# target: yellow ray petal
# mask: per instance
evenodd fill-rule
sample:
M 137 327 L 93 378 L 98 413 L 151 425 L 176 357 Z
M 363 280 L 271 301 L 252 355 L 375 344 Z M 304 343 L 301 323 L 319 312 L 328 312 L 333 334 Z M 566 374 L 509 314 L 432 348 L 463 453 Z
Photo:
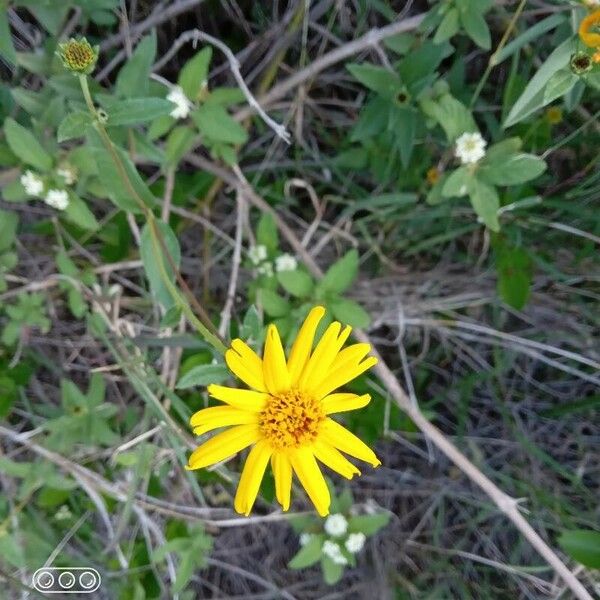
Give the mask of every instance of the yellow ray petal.
M 275 452 L 271 458 L 272 468 L 275 482 L 276 496 L 284 511 L 289 509 L 290 504 L 292 477 L 292 469 L 290 461 L 287 455 L 282 452 Z
M 267 464 L 272 453 L 272 449 L 267 442 L 260 440 L 251 450 L 246 460 L 239 483 L 234 502 L 234 507 L 237 512 L 248 516 L 254 504 L 265 470 Z
M 370 402 L 371 398 L 369 394 L 360 395 L 345 393 L 337 393 L 326 396 L 322 401 L 325 414 L 330 414 L 355 410 L 364 407 Z
M 361 440 L 341 425 L 327 417 L 321 426 L 319 434 L 325 442 L 346 453 L 354 457 L 369 463 L 375 467 L 379 466 L 381 463 L 372 450 Z
M 290 377 L 288 372 L 283 348 L 277 328 L 273 325 L 269 325 L 266 336 L 263 361 L 263 367 L 264 381 L 268 390 L 271 394 L 275 394 L 291 389 Z
M 298 387 L 309 392 L 321 382 L 335 358 L 351 332 L 351 327 L 347 326 L 340 334 L 341 326 L 340 322 L 333 322 L 328 327 L 316 346 L 314 351 L 308 360 L 298 380 Z
M 209 394 L 213 397 L 230 405 L 238 409 L 256 413 L 263 410 L 269 396 L 265 393 L 235 388 L 231 388 L 214 384 L 210 384 L 207 389 Z
M 239 409 L 229 406 L 217 406 L 200 410 L 193 415 L 190 420 L 195 435 L 200 435 L 217 428 L 235 425 L 253 423 L 258 423 L 258 417 L 257 413 Z
M 228 349 L 225 353 L 225 360 L 230 370 L 241 380 L 253 389 L 265 392 L 267 391 L 263 377 L 262 363 L 255 353 L 240 340 L 236 340 L 236 345 L 237 349 L 233 348 Z M 241 355 L 239 351 L 242 349 L 241 343 L 248 349 L 243 349 Z M 258 359 L 259 363 L 254 359 Z
M 347 368 L 348 364 L 357 364 L 371 351 L 371 345 L 367 343 L 357 343 L 349 346 L 340 351 L 333 362 L 330 367 L 330 371 L 333 372 L 339 369 Z
M 189 457 L 187 469 L 191 470 L 205 467 L 219 462 L 235 454 L 244 448 L 255 442 L 259 439 L 259 427 L 255 424 L 246 424 L 237 426 L 216 435 L 206 442 L 198 447 Z
M 306 318 L 299 331 L 291 349 L 287 365 L 291 380 L 292 385 L 296 385 L 309 357 L 318 325 L 325 313 L 325 309 L 321 306 L 317 306 L 312 309 Z
M 361 363 L 338 369 L 330 373 L 317 388 L 312 391 L 316 398 L 322 398 L 331 393 L 331 392 L 347 383 L 370 368 L 377 363 L 377 357 L 368 357 Z
M 299 447 L 289 454 L 292 466 L 300 481 L 314 505 L 319 515 L 323 517 L 329 514 L 330 498 L 329 490 L 321 471 L 311 450 L 307 447 Z
M 316 458 L 327 466 L 347 479 L 352 479 L 355 474 L 360 476 L 361 473 L 359 469 L 349 461 L 335 448 L 329 444 L 321 440 L 316 440 L 313 444 L 313 450 Z
M 240 355 L 246 366 L 254 372 L 258 373 L 262 372 L 262 360 L 253 349 L 242 340 L 238 338 L 233 340 L 231 343 L 231 348 Z

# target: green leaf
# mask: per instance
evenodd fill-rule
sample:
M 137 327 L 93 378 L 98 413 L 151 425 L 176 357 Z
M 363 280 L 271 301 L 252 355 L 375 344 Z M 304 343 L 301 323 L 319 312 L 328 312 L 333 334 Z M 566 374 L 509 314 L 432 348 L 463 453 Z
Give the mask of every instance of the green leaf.
M 473 208 L 484 224 L 490 229 L 495 232 L 500 231 L 500 225 L 498 220 L 499 198 L 495 188 L 480 180 L 473 178 L 470 183 L 468 191 Z
M 558 543 L 564 551 L 577 561 L 587 567 L 595 569 L 600 569 L 600 532 L 589 530 L 573 530 L 562 532 L 558 539 Z
M 8 21 L 7 8 L 5 4 L 0 4 L 0 55 L 9 62 L 14 65 L 16 62 L 16 54 L 12 39 L 12 38 Z
M 357 276 L 358 270 L 358 253 L 356 249 L 353 249 L 348 252 L 339 260 L 329 267 L 323 278 L 318 284 L 318 289 L 338 294 L 342 293 L 350 286 Z
M 436 121 L 445 131 L 448 141 L 452 142 L 462 134 L 466 132 L 478 132 L 478 128 L 469 109 L 447 92 L 436 100 L 425 100 L 421 101 L 421 108 L 425 114 Z
M 197 100 L 200 92 L 207 82 L 209 68 L 212 56 L 212 47 L 208 46 L 201 50 L 184 65 L 180 72 L 177 84 L 181 87 L 188 98 L 193 101 Z
M 174 128 L 169 134 L 166 141 L 165 152 L 165 161 L 167 165 L 175 166 L 181 159 L 192 147 L 197 134 L 189 127 L 182 125 Z
M 402 86 L 402 83 L 398 75 L 385 68 L 368 63 L 358 64 L 352 63 L 345 66 L 355 78 L 366 87 L 389 99 L 393 99 Z
M 522 146 L 522 140 L 518 137 L 511 137 L 494 144 L 487 149 L 484 157 L 481 162 L 481 166 L 486 166 L 506 159 L 510 156 L 519 152 Z
M 358 119 L 351 132 L 350 141 L 362 141 L 370 138 L 382 132 L 388 127 L 389 121 L 389 115 L 392 105 L 388 100 L 377 96 L 365 104 L 362 109 Z
M 478 176 L 486 182 L 493 185 L 506 186 L 521 184 L 534 179 L 541 175 L 546 169 L 546 164 L 544 160 L 537 156 L 530 154 L 520 153 L 487 165 L 482 166 L 478 172 Z
M 86 127 L 92 123 L 92 120 L 89 112 L 85 111 L 75 111 L 69 114 L 60 122 L 57 132 L 57 139 L 59 143 L 67 140 L 84 136 L 86 131 Z
M 288 564 L 288 567 L 295 570 L 306 568 L 314 564 L 320 560 L 321 556 L 321 551 L 324 539 L 324 536 L 319 534 L 313 534 L 309 542 L 300 549 L 296 555 L 292 558 Z
M 323 556 L 321 560 L 321 566 L 323 574 L 324 580 L 328 585 L 333 585 L 338 582 L 341 578 L 343 574 L 344 570 L 344 565 L 337 564 L 328 556 Z
M 525 119 L 537 110 L 545 105 L 544 98 L 544 88 L 555 73 L 569 64 L 569 59 L 575 48 L 573 39 L 568 39 L 561 44 L 554 50 L 532 78 L 519 98 L 512 107 L 503 125 L 505 129 Z
M 467 195 L 470 183 L 474 176 L 472 170 L 466 166 L 462 166 L 449 174 L 444 183 L 441 190 L 442 196 L 447 198 L 454 197 L 461 197 Z
M 173 109 L 173 104 L 168 100 L 160 98 L 132 98 L 117 102 L 111 105 L 108 114 L 107 126 L 114 126 L 132 125 L 153 120 L 159 117 L 168 115 Z
M 23 202 L 29 199 L 29 195 L 25 191 L 18 178 L 2 187 L 2 198 L 7 202 Z
M 334 316 L 337 320 L 344 324 L 350 325 L 354 328 L 365 328 L 369 325 L 371 320 L 369 315 L 359 304 L 354 301 L 340 298 L 340 299 L 329 301 L 328 305 L 331 309 Z
M 15 239 L 19 219 L 17 214 L 8 211 L 0 210 L 0 252 L 7 250 L 13 243 Z
M 73 193 L 69 193 L 69 203 L 64 212 L 67 219 L 82 229 L 90 231 L 95 231 L 99 229 L 99 224 L 94 215 L 89 209 L 86 203 L 80 198 Z
M 248 135 L 245 129 L 231 117 L 223 106 L 216 104 L 208 103 L 203 105 L 192 113 L 192 117 L 202 135 L 206 137 L 208 142 L 222 142 L 232 144 L 242 144 L 247 141 Z
M 52 166 L 52 158 L 44 149 L 35 137 L 29 130 L 17 123 L 14 119 L 7 117 L 4 123 L 4 130 L 7 142 L 10 148 L 19 159 L 43 172 L 49 170 Z
M 258 299 L 267 314 L 272 317 L 280 317 L 288 315 L 291 312 L 292 308 L 288 301 L 272 290 L 264 288 L 258 290 Z
M 10 93 L 17 104 L 22 107 L 25 111 L 31 115 L 38 115 L 43 112 L 47 105 L 48 100 L 46 94 L 36 92 L 19 87 L 17 87 L 12 89 Z
M 156 205 L 156 200 L 143 180 L 126 152 L 111 143 L 110 147 L 112 152 L 105 148 L 102 140 L 94 128 L 88 128 L 86 135 L 88 146 L 95 160 L 98 172 L 101 176 L 101 180 L 114 204 L 124 210 L 139 214 L 143 211 L 133 195 L 137 195 L 144 204 L 149 207 Z M 116 165 L 114 154 L 118 157 L 123 167 L 123 171 Z
M 455 7 L 451 7 L 446 13 L 439 26 L 433 39 L 433 43 L 439 44 L 444 43 L 458 32 L 459 26 L 459 12 Z
M 153 296 L 158 300 L 167 311 L 176 303 L 165 282 L 165 276 L 172 284 L 176 278 L 171 263 L 178 269 L 181 258 L 181 253 L 179 243 L 175 234 L 169 225 L 161 221 L 154 220 L 145 225 L 141 232 L 140 251 L 141 257 Z M 171 260 L 165 255 L 165 251 L 153 227 L 158 231 Z
M 194 387 L 203 387 L 212 384 L 219 384 L 225 382 L 230 376 L 227 366 L 223 364 L 206 364 L 204 365 L 197 365 L 185 373 L 179 380 L 176 386 L 177 389 L 186 389 Z
M 403 168 L 407 169 L 409 165 L 413 150 L 417 121 L 419 116 L 417 111 L 413 108 L 409 107 L 394 107 L 390 113 L 391 127 L 390 127 L 400 151 L 400 155 Z
M 282 271 L 277 273 L 277 278 L 282 287 L 291 295 L 300 298 L 307 298 L 311 295 L 314 285 L 312 278 L 304 271 L 297 269 L 293 271 Z
M 257 244 L 265 246 L 269 254 L 273 254 L 277 251 L 279 243 L 278 230 L 273 217 L 270 213 L 262 213 L 257 225 L 256 234 L 257 240 Z
M 152 34 L 145 36 L 137 46 L 131 57 L 118 73 L 116 84 L 116 91 L 117 95 L 125 97 L 143 97 L 148 95 L 149 85 L 149 79 L 153 62 L 156 54 L 156 33 L 153 29 Z
M 390 513 L 376 513 L 378 514 L 353 516 L 349 520 L 349 531 L 354 532 L 363 532 L 367 537 L 374 534 L 387 525 L 390 519 Z
M 543 100 L 543 104 L 546 105 L 558 98 L 565 95 L 573 88 L 580 78 L 571 71 L 570 68 L 564 68 L 556 72 L 548 81 L 544 90 Z
M 507 304 L 520 311 L 525 305 L 529 297 L 532 277 L 531 261 L 527 252 L 523 249 L 519 247 L 511 247 L 504 243 L 499 243 L 496 249 L 497 288 L 500 296 Z
M 461 23 L 467 34 L 473 41 L 476 44 L 483 49 L 488 51 L 491 47 L 491 38 L 489 29 L 485 20 L 481 12 L 477 10 L 473 2 L 470 2 L 468 6 L 467 10 L 461 11 L 460 16 Z

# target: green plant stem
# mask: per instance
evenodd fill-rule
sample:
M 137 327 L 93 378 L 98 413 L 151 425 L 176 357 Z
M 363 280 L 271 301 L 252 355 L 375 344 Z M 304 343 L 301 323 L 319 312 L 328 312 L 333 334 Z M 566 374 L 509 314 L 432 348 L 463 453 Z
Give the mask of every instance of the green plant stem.
M 492 70 L 496 65 L 498 56 L 506 44 L 510 35 L 512 32 L 520 15 L 524 9 L 527 0 L 521 0 L 495 51 L 490 57 L 487 67 L 471 99 L 470 108 L 473 108 Z
M 124 166 L 112 143 L 104 125 L 100 120 L 90 92 L 87 77 L 79 74 L 79 80 L 87 106 L 94 120 L 94 125 L 106 149 L 109 153 L 128 192 L 137 203 L 145 218 L 149 227 L 153 252 L 158 264 L 162 281 L 180 309 L 189 321 L 206 341 L 219 353 L 224 354 L 227 348 L 218 335 L 210 330 L 213 326 L 203 308 L 194 298 L 178 270 L 176 265 L 168 250 L 156 225 L 156 220 L 155 216 L 142 200 L 130 181 Z M 162 258 L 166 258 L 179 284 L 193 300 L 196 310 L 203 320 L 196 317 L 187 299 L 172 282 Z

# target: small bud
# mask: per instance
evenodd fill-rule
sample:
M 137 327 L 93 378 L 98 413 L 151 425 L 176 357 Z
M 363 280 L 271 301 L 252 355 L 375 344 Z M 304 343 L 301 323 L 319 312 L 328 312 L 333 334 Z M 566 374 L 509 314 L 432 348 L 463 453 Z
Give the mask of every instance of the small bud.
M 585 52 L 580 51 L 573 54 L 570 59 L 570 67 L 573 73 L 577 75 L 582 75 L 588 72 L 593 68 L 592 58 Z
M 92 47 L 85 38 L 76 39 L 72 38 L 69 41 L 59 44 L 57 52 L 61 59 L 65 68 L 70 71 L 77 74 L 90 74 L 94 69 L 98 58 L 99 50 L 99 46 Z
M 100 108 L 99 107 L 96 112 L 98 120 L 103 124 L 106 124 L 108 120 L 108 115 L 106 111 Z

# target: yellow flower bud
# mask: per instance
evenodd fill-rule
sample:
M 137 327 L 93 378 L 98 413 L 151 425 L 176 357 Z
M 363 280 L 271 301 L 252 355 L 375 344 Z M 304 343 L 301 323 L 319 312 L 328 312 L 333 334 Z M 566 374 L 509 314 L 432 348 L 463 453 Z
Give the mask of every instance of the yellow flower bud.
M 65 68 L 70 71 L 77 74 L 90 74 L 94 69 L 98 58 L 99 46 L 92 47 L 85 38 L 76 39 L 72 38 L 69 41 L 59 44 L 57 52 L 61 59 Z

